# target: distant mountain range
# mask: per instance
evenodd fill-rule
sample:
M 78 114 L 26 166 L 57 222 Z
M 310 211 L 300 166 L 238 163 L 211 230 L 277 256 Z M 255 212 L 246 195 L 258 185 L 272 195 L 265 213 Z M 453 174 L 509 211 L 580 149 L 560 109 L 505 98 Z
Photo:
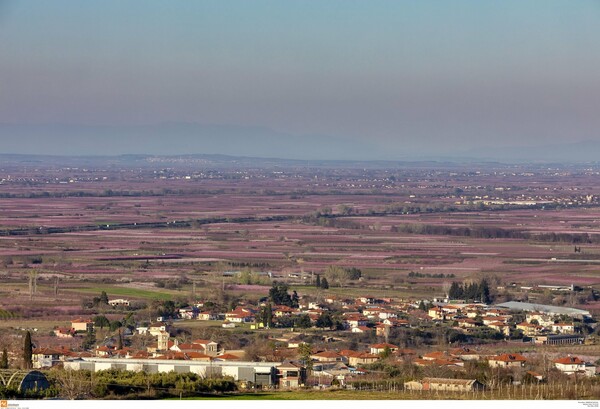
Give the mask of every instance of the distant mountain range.
M 589 141 L 561 144 L 554 144 L 524 147 L 482 148 L 478 148 L 465 152 L 465 156 L 477 158 L 480 160 L 491 160 L 503 162 L 514 163 L 530 162 L 532 161 L 541 163 L 545 162 L 570 163 L 596 162 L 600 161 L 600 141 Z
M 371 144 L 319 135 L 295 135 L 266 128 L 222 125 L 205 125 L 193 123 L 165 123 L 154 125 L 130 126 L 37 125 L 18 125 L 0 124 L 1 153 L 11 153 L 63 155 L 108 155 L 133 154 L 173 155 L 188 154 L 222 154 L 251 157 L 273 157 L 291 159 L 359 159 L 363 157 L 371 159 L 377 158 L 379 154 Z
M 375 144 L 321 135 L 296 135 L 261 127 L 221 125 L 208 125 L 193 123 L 164 123 L 153 125 L 127 126 L 99 126 L 54 124 L 40 125 L 22 125 L 0 124 L 0 153 L 66 156 L 116 156 L 129 154 L 136 155 L 224 155 L 220 159 L 233 157 L 242 158 L 281 158 L 287 160 L 329 161 L 342 160 L 357 162 L 383 161 L 396 162 L 436 161 L 461 163 L 484 162 L 523 163 L 583 163 L 600 161 L 600 141 L 595 141 L 523 147 L 478 147 L 460 153 L 448 143 L 448 150 L 444 155 L 407 152 L 398 147 L 401 143 L 383 149 Z M 440 152 L 439 145 L 434 152 Z M 216 157 L 210 159 L 217 162 Z

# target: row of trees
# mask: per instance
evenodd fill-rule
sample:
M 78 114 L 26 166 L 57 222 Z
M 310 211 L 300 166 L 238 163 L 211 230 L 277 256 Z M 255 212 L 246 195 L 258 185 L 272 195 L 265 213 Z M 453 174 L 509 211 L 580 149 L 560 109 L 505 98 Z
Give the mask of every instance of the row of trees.
M 505 239 L 514 239 L 535 240 L 543 242 L 551 242 L 581 244 L 596 244 L 600 243 L 600 235 L 585 233 L 556 233 L 552 232 L 548 233 L 534 234 L 520 230 L 508 229 L 504 229 L 497 227 L 451 227 L 442 225 L 412 224 L 407 224 L 409 223 L 392 226 L 391 231 L 411 234 L 440 235 L 467 237 L 490 239 L 496 238 Z
M 284 316 L 277 318 L 277 327 L 284 328 L 302 328 L 304 329 L 312 327 L 312 322 L 310 318 L 307 314 L 300 314 L 298 315 Z M 274 325 L 272 305 L 268 302 L 261 310 L 258 317 L 258 321 L 262 323 L 265 328 L 272 328 Z
M 409 278 L 454 278 L 455 274 L 452 273 L 448 274 L 438 273 L 440 274 L 423 273 L 411 271 L 408 275 Z
M 174 373 L 176 372 L 150 374 L 142 371 L 138 372 L 115 370 L 98 371 L 93 374 L 89 371 L 78 371 L 59 369 L 54 369 L 47 374 L 50 381 L 56 386 L 59 396 L 68 399 L 81 399 L 92 398 L 99 399 L 108 397 L 145 398 L 160 398 L 190 396 L 196 396 L 202 393 L 218 393 L 231 392 L 237 389 L 235 381 L 228 377 L 204 377 L 191 373 Z
M 414 234 L 437 235 L 459 236 L 463 237 L 484 238 L 509 238 L 526 239 L 530 237 L 528 233 L 517 230 L 508 230 L 496 227 L 453 227 L 441 225 L 415 224 L 408 224 L 393 225 L 390 231 Z
M 468 301 L 479 301 L 488 304 L 492 301 L 489 285 L 486 279 L 484 278 L 478 283 L 468 283 L 460 284 L 456 282 L 452 282 L 448 292 L 448 297 L 451 299 L 464 299 Z
M 253 271 L 246 267 L 245 269 L 238 273 L 238 283 L 244 285 L 262 285 L 266 284 L 270 281 L 268 277 L 264 276 L 262 277 L 257 273 Z

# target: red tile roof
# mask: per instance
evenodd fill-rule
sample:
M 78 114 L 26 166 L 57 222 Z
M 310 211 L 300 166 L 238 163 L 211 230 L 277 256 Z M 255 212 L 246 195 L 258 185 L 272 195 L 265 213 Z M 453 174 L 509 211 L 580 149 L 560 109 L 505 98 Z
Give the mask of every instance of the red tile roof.
M 579 358 L 577 357 L 564 357 L 554 361 L 555 363 L 562 364 L 572 364 L 581 365 L 586 363 Z
M 197 339 L 192 341 L 192 344 L 206 345 L 207 344 L 212 343 L 215 341 L 201 339 Z
M 358 357 L 362 354 L 361 353 L 353 350 L 343 350 L 339 352 L 340 355 L 346 357 L 350 358 L 351 357 Z
M 226 353 L 222 355 L 220 355 L 215 357 L 216 359 L 227 360 L 240 360 L 240 357 L 232 354 Z
M 37 349 L 33 349 L 32 354 L 35 355 L 62 355 L 66 352 L 50 348 L 35 348 Z
M 491 358 L 491 360 L 505 362 L 526 362 L 527 360 L 525 357 L 519 354 L 502 354 Z
M 398 349 L 398 346 L 392 344 L 386 343 L 378 343 L 380 344 L 376 344 L 370 345 L 370 348 L 383 349 L 384 349 L 387 347 L 389 347 L 391 349 Z
M 313 355 L 313 356 L 325 358 L 337 358 L 341 357 L 341 355 L 334 351 L 325 351 L 314 354 Z
M 436 359 L 447 358 L 447 356 L 445 352 L 441 351 L 436 351 L 432 352 L 424 354 L 422 358 L 425 359 L 429 359 L 431 360 Z
M 186 358 L 194 360 L 194 359 L 198 360 L 199 359 L 204 359 L 209 360 L 212 358 L 211 357 L 205 354 L 198 352 L 190 351 L 192 352 L 186 352 L 185 355 Z

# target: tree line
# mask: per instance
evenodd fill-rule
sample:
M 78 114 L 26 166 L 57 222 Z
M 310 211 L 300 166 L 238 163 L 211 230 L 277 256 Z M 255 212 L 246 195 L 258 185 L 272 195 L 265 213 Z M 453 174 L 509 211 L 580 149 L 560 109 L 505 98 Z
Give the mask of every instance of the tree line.
M 409 278 L 454 278 L 455 274 L 451 273 L 447 274 L 442 273 L 436 274 L 427 273 L 423 273 L 411 271 L 408 275 Z
M 54 369 L 46 374 L 56 390 L 59 397 L 68 399 L 109 398 L 123 398 L 134 399 L 144 398 L 149 399 L 176 397 L 188 397 L 209 394 L 232 392 L 238 390 L 235 381 L 229 377 L 205 377 L 192 373 L 147 373 L 143 371 L 138 372 L 121 370 L 106 370 L 92 373 L 85 370 L 78 371 L 59 369 Z
M 582 233 L 553 233 L 555 232 L 534 234 L 520 230 L 508 229 L 497 227 L 453 227 L 441 225 L 415 224 L 401 224 L 392 226 L 391 231 L 401 233 L 432 235 L 440 235 L 466 237 L 493 239 L 514 239 L 535 240 L 545 242 L 569 243 L 578 244 L 582 243 L 589 244 L 600 244 L 600 235 L 596 234 Z
M 482 279 L 479 283 L 468 283 L 460 284 L 453 281 L 448 292 L 448 297 L 451 299 L 464 299 L 468 301 L 479 301 L 488 304 L 492 301 L 489 285 L 486 279 Z

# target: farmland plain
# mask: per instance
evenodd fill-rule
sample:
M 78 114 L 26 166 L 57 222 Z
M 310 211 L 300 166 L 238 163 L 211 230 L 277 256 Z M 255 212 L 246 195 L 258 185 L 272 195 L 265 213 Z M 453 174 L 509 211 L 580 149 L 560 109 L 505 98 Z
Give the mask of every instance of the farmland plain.
M 508 286 L 555 285 L 600 286 L 600 188 L 594 167 L 555 167 L 488 164 L 407 164 L 334 167 L 328 164 L 251 165 L 211 165 L 210 161 L 150 161 L 141 159 L 132 163 L 104 166 L 93 163 L 50 164 L 11 158 L 0 168 L 0 280 L 0 307 L 19 320 L 49 318 L 58 322 L 87 313 L 81 303 L 104 290 L 112 298 L 127 298 L 138 302 L 192 297 L 217 300 L 225 292 L 241 299 L 266 293 L 272 280 L 286 281 L 301 293 L 315 295 L 314 278 L 331 265 L 361 269 L 362 280 L 341 283 L 329 292 L 350 296 L 368 291 L 380 297 L 429 297 L 443 294 L 448 283 L 490 276 L 499 290 Z M 245 288 L 232 273 L 247 269 L 257 274 L 256 285 Z M 35 292 L 29 288 L 32 271 L 37 275 Z M 579 300 L 565 300 L 576 306 Z M 592 303 L 586 309 L 600 308 Z

